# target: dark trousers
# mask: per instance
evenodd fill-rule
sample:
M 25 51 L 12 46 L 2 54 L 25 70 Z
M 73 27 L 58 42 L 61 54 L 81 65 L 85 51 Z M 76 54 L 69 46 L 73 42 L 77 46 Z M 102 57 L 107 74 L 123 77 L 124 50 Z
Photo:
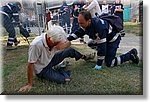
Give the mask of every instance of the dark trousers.
M 7 16 L 2 14 L 2 24 L 8 33 L 9 35 L 8 36 L 8 40 L 7 45 L 13 45 L 13 43 L 17 41 L 16 36 L 15 29 L 11 19 Z
M 68 35 L 70 32 L 70 26 L 71 28 L 70 21 L 70 16 L 68 15 L 63 15 L 62 18 L 62 25 L 64 30 L 67 31 Z M 67 30 L 66 27 L 66 23 L 67 25 Z
M 116 56 L 117 50 L 119 47 L 120 42 L 121 38 L 120 35 L 117 40 L 113 42 L 110 43 L 109 41 L 107 44 L 107 49 L 106 47 L 107 51 L 106 49 L 105 62 L 106 66 L 111 67 L 116 66 L 122 64 L 122 63 L 130 60 L 130 53 L 123 54 L 120 56 Z
M 70 78 L 70 76 L 68 72 L 63 70 L 64 69 L 56 70 L 52 68 L 52 67 L 59 64 L 61 62 L 66 58 L 68 57 L 75 58 L 77 60 L 79 60 L 83 55 L 79 52 L 72 48 L 68 48 L 64 50 L 55 54 L 50 63 L 38 74 L 36 75 L 39 77 L 44 79 L 53 81 L 59 83 L 65 83 L 65 79 L 68 78 Z
M 116 56 L 117 50 L 119 47 L 120 42 L 121 38 L 121 36 L 120 36 L 113 42 L 108 42 L 110 41 L 106 42 L 106 48 L 105 59 L 105 63 L 107 67 L 111 67 L 116 66 L 122 64 L 122 63 L 130 60 L 130 56 L 131 56 L 129 52 L 126 53 L 121 55 L 122 56 Z M 92 49 L 101 50 L 101 46 L 98 46 L 94 45 L 92 46 L 88 46 L 91 47 Z

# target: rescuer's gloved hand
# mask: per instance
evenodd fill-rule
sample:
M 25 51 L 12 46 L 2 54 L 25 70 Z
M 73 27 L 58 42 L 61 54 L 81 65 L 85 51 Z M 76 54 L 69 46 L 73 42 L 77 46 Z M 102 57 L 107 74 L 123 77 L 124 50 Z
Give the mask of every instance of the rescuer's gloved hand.
M 102 68 L 102 66 L 95 65 L 97 66 L 93 67 L 97 70 L 103 69 Z

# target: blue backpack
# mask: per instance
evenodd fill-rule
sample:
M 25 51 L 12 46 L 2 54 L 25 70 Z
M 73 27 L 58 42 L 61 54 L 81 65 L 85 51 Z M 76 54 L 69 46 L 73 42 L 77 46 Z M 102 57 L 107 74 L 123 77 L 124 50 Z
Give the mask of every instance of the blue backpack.
M 123 25 L 122 21 L 120 17 L 115 15 L 109 15 L 106 14 L 98 16 L 99 18 L 105 20 L 111 25 L 113 29 L 117 30 L 117 32 L 121 32 L 119 31 L 123 30 Z

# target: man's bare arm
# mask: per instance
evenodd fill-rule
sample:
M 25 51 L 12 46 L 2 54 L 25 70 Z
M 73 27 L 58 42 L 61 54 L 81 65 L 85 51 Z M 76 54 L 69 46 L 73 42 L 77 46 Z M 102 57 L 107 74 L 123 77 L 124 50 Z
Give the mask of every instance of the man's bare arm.
M 28 63 L 27 75 L 28 77 L 28 83 L 19 89 L 19 92 L 23 92 L 30 91 L 32 87 L 33 81 L 32 82 L 33 76 L 33 63 Z

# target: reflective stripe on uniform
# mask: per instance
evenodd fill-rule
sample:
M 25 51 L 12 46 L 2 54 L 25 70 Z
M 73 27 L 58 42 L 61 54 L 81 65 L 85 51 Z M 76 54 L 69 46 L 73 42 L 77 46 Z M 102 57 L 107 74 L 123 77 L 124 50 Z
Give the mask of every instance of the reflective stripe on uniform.
M 103 25 L 104 23 L 105 25 L 104 20 L 100 19 L 100 20 Z
M 73 33 L 69 35 L 76 39 L 77 38 L 79 38 Z
M 0 13 L 5 15 L 9 17 L 10 16 L 6 13 L 2 11 L 0 11 Z
M 113 67 L 115 63 L 115 59 L 113 59 L 111 65 L 111 67 Z
M 14 16 L 18 16 L 20 14 L 16 13 L 13 13 Z
M 11 10 L 12 11 L 11 7 L 9 5 L 5 5 Z
M 96 40 L 97 44 L 105 43 L 106 42 L 106 38 L 102 38 L 104 39 Z
M 8 38 L 8 40 L 14 40 L 14 38 Z
M 105 56 L 97 56 L 97 59 L 102 60 L 106 59 L 105 58 Z
M 109 42 L 113 42 L 117 39 L 120 34 L 121 33 L 117 33 Z
M 117 57 L 117 65 L 120 65 L 121 63 L 121 58 L 119 57 Z
M 13 44 L 14 42 L 14 38 L 8 38 L 8 42 L 9 44 Z
M 108 33 L 109 35 L 112 31 L 112 27 L 109 23 L 109 33 Z

